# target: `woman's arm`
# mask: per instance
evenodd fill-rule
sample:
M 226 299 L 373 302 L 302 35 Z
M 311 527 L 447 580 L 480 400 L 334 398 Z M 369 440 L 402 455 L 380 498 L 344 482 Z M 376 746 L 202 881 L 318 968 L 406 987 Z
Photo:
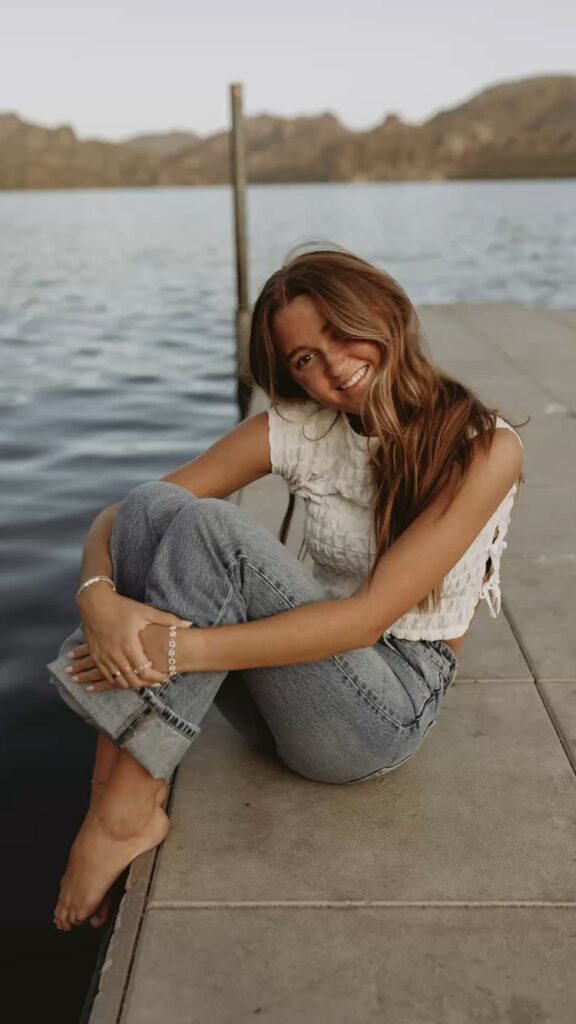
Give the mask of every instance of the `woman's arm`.
M 367 623 L 364 605 L 353 597 L 318 602 L 300 606 L 266 618 L 240 624 L 179 630 L 177 640 L 176 666 L 178 672 L 205 671 L 219 671 L 257 667 L 280 666 L 319 661 L 338 653 L 370 646 L 374 643 L 371 621 Z
M 81 583 L 93 576 L 104 575 L 112 578 L 113 568 L 109 547 L 112 530 L 116 515 L 122 502 L 106 508 L 96 516 L 90 528 L 84 546 L 81 567 Z M 77 600 L 85 602 L 97 588 L 100 599 L 104 590 L 113 592 L 109 584 L 103 581 L 99 581 L 83 591 Z
M 416 606 L 461 558 L 496 510 L 518 476 L 523 461 L 518 440 L 506 429 L 498 429 L 489 454 L 478 447 L 462 487 L 454 498 L 452 481 L 445 486 L 438 496 L 402 534 L 380 559 L 372 582 L 366 581 L 351 597 L 304 605 L 267 618 L 240 624 L 182 631 L 178 636 L 176 655 L 177 671 L 213 671 L 298 664 L 319 660 L 353 649 L 372 646 L 383 632 L 406 612 Z

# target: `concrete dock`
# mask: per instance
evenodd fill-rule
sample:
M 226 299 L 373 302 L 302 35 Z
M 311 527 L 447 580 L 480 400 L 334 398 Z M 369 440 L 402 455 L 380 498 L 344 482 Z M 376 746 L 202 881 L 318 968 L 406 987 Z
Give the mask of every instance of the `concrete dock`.
M 163 846 L 133 863 L 89 1011 L 89 1024 L 239 1024 L 259 1016 L 270 1024 L 371 1024 L 574 1023 L 576 1008 L 576 312 L 500 304 L 419 307 L 434 359 L 514 423 L 532 418 L 520 432 L 525 444 L 525 482 L 513 512 L 501 567 L 502 611 L 494 620 L 482 601 L 459 659 L 461 665 L 433 730 L 415 757 L 393 774 L 353 787 L 328 786 L 303 780 L 272 758 L 249 747 L 213 706 L 202 723 L 202 732 L 177 769 L 170 796 L 171 830 Z M 277 536 L 288 498 L 286 482 L 272 475 L 231 497 Z M 303 509 L 298 498 L 289 547 L 298 554 Z M 259 393 L 253 412 L 268 404 Z

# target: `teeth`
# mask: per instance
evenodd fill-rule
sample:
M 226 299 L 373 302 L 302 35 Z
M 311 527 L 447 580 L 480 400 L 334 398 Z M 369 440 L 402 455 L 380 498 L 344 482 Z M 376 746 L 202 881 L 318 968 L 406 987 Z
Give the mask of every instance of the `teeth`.
M 368 368 L 367 366 L 363 366 L 345 385 L 341 385 L 339 389 L 344 390 L 350 387 L 358 381 L 366 372 Z

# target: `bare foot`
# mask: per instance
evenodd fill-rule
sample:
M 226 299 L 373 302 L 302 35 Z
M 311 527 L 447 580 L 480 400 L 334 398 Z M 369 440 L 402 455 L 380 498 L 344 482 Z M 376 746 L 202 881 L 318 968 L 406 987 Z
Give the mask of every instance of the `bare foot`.
M 108 890 L 106 894 L 94 912 L 90 917 L 90 923 L 91 927 L 96 928 L 102 927 L 108 918 L 110 912 L 111 900 L 111 890 Z M 90 802 L 90 809 L 97 807 L 103 794 L 103 783 L 92 783 Z M 160 807 L 164 801 L 168 792 L 168 784 L 164 783 L 162 787 L 159 788 L 156 801 Z
M 97 807 L 103 795 L 103 790 L 106 780 L 91 783 L 91 791 L 89 805 L 89 809 Z M 168 783 L 163 780 L 159 780 L 160 783 L 156 797 L 156 801 L 159 806 L 163 804 L 168 793 Z
M 153 812 L 145 825 L 135 833 L 124 836 L 113 829 L 100 817 L 98 807 L 90 809 L 72 846 L 67 867 L 61 883 L 59 898 L 54 913 L 54 922 L 59 929 L 70 930 L 72 926 L 83 923 L 100 908 L 113 882 L 136 857 L 160 844 L 165 838 L 169 829 L 169 818 L 156 802 Z

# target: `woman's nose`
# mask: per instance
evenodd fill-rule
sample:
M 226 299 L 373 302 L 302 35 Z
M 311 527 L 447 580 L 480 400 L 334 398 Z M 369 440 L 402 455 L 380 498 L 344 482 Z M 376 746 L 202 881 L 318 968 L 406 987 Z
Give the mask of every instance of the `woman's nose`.
M 328 376 L 331 381 L 336 382 L 343 378 L 347 371 L 347 365 L 349 365 L 349 361 L 348 357 L 341 355 L 333 355 L 328 363 L 327 372 Z M 351 374 L 354 371 L 350 371 Z

